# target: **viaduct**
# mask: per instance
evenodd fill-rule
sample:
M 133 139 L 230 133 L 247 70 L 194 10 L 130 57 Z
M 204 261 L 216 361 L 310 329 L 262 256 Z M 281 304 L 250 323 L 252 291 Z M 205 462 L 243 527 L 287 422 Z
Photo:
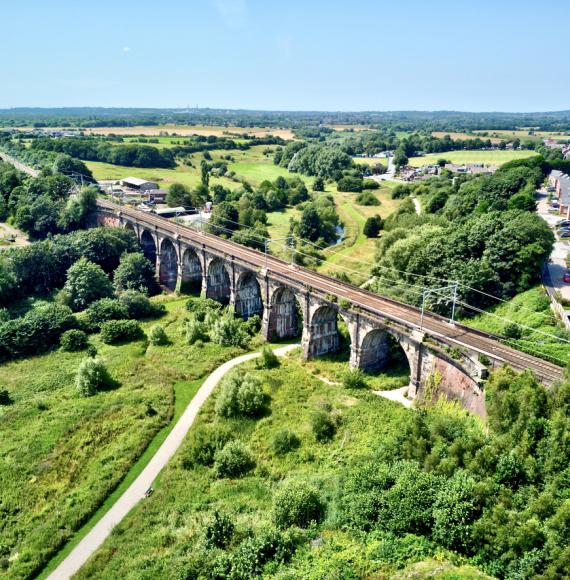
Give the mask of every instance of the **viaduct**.
M 410 367 L 410 396 L 443 396 L 460 401 L 464 407 L 485 417 L 483 382 L 491 368 L 507 364 L 519 372 L 530 368 L 544 384 L 550 385 L 562 378 L 562 370 L 557 366 L 504 345 L 494 336 L 457 324 L 450 324 L 445 318 L 427 312 L 420 328 L 420 309 L 373 293 L 210 234 L 203 233 L 156 216 L 99 199 L 97 203 L 96 223 L 100 226 L 122 227 L 134 230 L 144 254 L 155 266 L 159 282 L 172 291 L 193 287 L 209 298 L 233 305 L 236 313 L 246 318 L 256 314 L 262 317 L 262 333 L 269 341 L 294 337 L 302 330 L 302 347 L 305 358 L 311 358 L 334 352 L 339 348 L 338 318 L 346 323 L 351 342 L 350 367 L 366 370 L 380 369 L 389 361 L 391 342 L 396 341 L 404 351 Z

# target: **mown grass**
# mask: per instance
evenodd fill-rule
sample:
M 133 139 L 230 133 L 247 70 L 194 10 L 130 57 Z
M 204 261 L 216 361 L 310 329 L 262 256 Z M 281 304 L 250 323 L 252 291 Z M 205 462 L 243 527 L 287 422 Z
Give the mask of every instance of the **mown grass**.
M 56 350 L 45 355 L 0 365 L 0 386 L 8 390 L 13 404 L 0 407 L 0 503 L 2 511 L 0 522 L 0 561 L 8 578 L 34 577 L 47 562 L 100 507 L 139 458 L 142 466 L 148 444 L 159 445 L 160 439 L 153 440 L 193 395 L 197 387 L 196 381 L 241 350 L 206 344 L 202 348 L 186 346 L 182 337 L 186 299 L 166 300 L 167 312 L 160 321 L 173 341 L 170 346 L 154 347 L 142 341 L 116 346 L 103 345 L 96 337 L 90 338 L 120 387 L 89 398 L 78 398 L 75 392 L 74 377 L 83 353 L 66 353 Z M 142 324 L 147 330 L 156 320 Z
M 528 150 L 494 150 L 490 151 L 482 150 L 467 150 L 463 151 L 453 151 L 441 153 L 430 154 L 420 157 L 413 157 L 409 159 L 409 164 L 416 167 L 420 167 L 424 165 L 435 164 L 440 159 L 444 159 L 456 164 L 477 163 L 487 165 L 501 165 L 510 161 L 518 159 L 525 159 L 532 156 L 537 155 L 534 151 Z
M 188 452 L 186 443 L 165 469 L 153 496 L 133 510 L 77 576 L 81 578 L 151 577 L 156 578 L 172 577 L 173 572 L 184 574 L 184 561 L 190 553 L 200 548 L 204 523 L 215 509 L 231 514 L 241 533 L 254 532 L 269 522 L 272 495 L 285 479 L 307 479 L 321 489 L 322 496 L 332 499 L 340 467 L 368 455 L 385 434 L 397 428 L 405 418 L 406 410 L 397 404 L 380 398 L 366 390 L 348 391 L 335 381 L 323 382 L 320 377 L 335 377 L 346 364 L 343 360 L 322 360 L 307 364 L 300 361 L 300 351 L 293 351 L 276 370 L 255 370 L 255 363 L 247 363 L 244 367 L 259 376 L 270 399 L 270 410 L 261 419 L 219 419 L 214 412 L 216 392 L 204 406 L 191 430 L 199 429 L 206 424 L 227 425 L 235 436 L 245 441 L 256 457 L 257 467 L 251 475 L 237 480 L 213 478 L 212 470 L 204 467 L 184 468 L 183 461 Z M 310 415 L 324 402 L 331 405 L 340 425 L 334 438 L 330 444 L 317 443 L 310 428 Z M 295 432 L 301 441 L 300 447 L 284 456 L 276 456 L 271 449 L 272 434 L 284 427 Z M 293 575 L 296 568 L 302 569 L 310 558 L 319 558 L 307 547 L 301 550 L 291 565 Z M 326 532 L 325 543 L 338 541 L 344 534 L 332 528 Z M 376 386 L 387 385 L 394 381 L 394 376 L 378 375 Z M 326 565 L 326 561 L 319 561 L 318 566 Z

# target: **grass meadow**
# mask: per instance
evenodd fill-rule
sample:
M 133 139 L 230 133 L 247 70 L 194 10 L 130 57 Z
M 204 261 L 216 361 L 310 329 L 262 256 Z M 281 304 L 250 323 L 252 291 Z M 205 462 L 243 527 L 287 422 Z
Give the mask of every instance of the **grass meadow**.
M 398 404 L 378 397 L 366 389 L 349 391 L 337 382 L 346 366 L 346 357 L 322 359 L 308 363 L 300 361 L 300 351 L 296 350 L 283 360 L 279 368 L 269 371 L 256 369 L 254 362 L 242 366 L 259 377 L 270 400 L 268 411 L 259 419 L 220 419 L 214 409 L 218 388 L 203 408 L 191 430 L 199 430 L 206 425 L 226 427 L 252 450 L 256 460 L 255 470 L 241 479 L 214 479 L 211 468 L 200 466 L 189 467 L 183 463 L 188 451 L 186 443 L 165 469 L 151 497 L 132 511 L 79 574 L 77 578 L 163 578 L 186 574 L 185 567 L 193 553 L 202 550 L 204 524 L 215 510 L 230 514 L 241 537 L 254 533 L 269 523 L 272 496 L 286 480 L 307 480 L 314 484 L 329 501 L 333 498 L 338 477 L 343 466 L 368 456 L 387 433 L 401 425 L 409 412 Z M 326 575 L 327 567 L 340 559 L 352 558 L 374 569 L 384 569 L 385 564 L 367 560 L 365 548 L 331 525 L 335 513 L 331 510 L 323 531 L 323 547 L 313 551 L 308 544 L 299 550 L 288 568 L 288 578 L 310 577 L 309 570 L 322 567 Z M 317 443 L 310 427 L 310 417 L 314 410 L 329 405 L 340 424 L 331 443 Z M 278 456 L 272 451 L 271 442 L 276 431 L 285 428 L 292 430 L 300 438 L 300 446 L 286 455 Z M 376 388 L 407 384 L 406 371 L 394 370 L 392 374 L 376 376 L 373 380 Z M 271 572 L 277 576 L 284 570 L 276 569 Z
M 444 159 L 456 164 L 477 163 L 485 165 L 495 165 L 499 166 L 510 161 L 518 159 L 524 159 L 536 155 L 535 151 L 527 150 L 494 150 L 490 151 L 482 150 L 467 150 L 463 151 L 454 151 L 441 153 L 429 154 L 419 157 L 413 157 L 409 159 L 409 164 L 416 167 L 420 167 L 424 165 L 435 164 L 440 159 Z
M 155 347 L 143 340 L 117 346 L 103 345 L 95 335 L 91 339 L 119 387 L 88 398 L 80 398 L 76 395 L 74 381 L 76 370 L 85 353 L 68 353 L 56 350 L 42 356 L 11 362 L 0 366 L 0 387 L 7 389 L 13 402 L 0 408 L 0 503 L 2 514 L 0 521 L 0 563 L 7 578 L 23 578 L 35 576 L 102 504 L 161 430 L 167 427 L 194 394 L 199 380 L 225 361 L 241 352 L 234 348 L 224 348 L 208 343 L 201 348 L 187 346 L 182 337 L 186 299 L 169 299 L 165 301 L 167 312 L 160 321 L 172 341 L 172 345 Z M 157 321 L 143 322 L 145 331 Z

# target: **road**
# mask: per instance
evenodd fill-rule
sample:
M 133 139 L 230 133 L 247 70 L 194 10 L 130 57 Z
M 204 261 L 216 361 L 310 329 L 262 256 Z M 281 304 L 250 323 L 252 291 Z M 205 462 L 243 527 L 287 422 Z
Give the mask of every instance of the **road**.
M 23 246 L 30 244 L 27 235 L 21 231 L 5 223 L 0 222 L 0 239 L 9 237 L 14 238 L 14 242 L 10 242 L 6 245 L 0 245 L 0 250 L 14 247 Z
M 563 275 L 566 270 L 566 257 L 570 252 L 570 244 L 567 240 L 562 240 L 557 236 L 549 262 L 547 265 L 552 287 L 565 299 L 570 301 L 570 284 L 565 284 L 562 279 Z M 564 218 L 562 215 L 548 213 L 548 201 L 546 192 L 539 192 L 537 212 L 550 226 L 554 228 L 557 222 Z
M 135 219 L 142 225 L 154 226 L 174 237 L 178 236 L 199 245 L 203 244 L 221 253 L 238 258 L 250 263 L 256 269 L 267 267 L 268 271 L 289 279 L 293 285 L 301 284 L 349 301 L 364 310 L 393 320 L 415 330 L 422 330 L 433 337 L 443 339 L 453 346 L 464 347 L 506 364 L 519 371 L 531 369 L 543 383 L 551 384 L 562 378 L 562 368 L 541 359 L 516 350 L 498 341 L 496 337 L 459 324 L 451 324 L 443 317 L 430 313 L 425 313 L 423 325 L 420 329 L 421 312 L 418 308 L 393 300 L 290 263 L 223 239 L 211 234 L 201 233 L 187 227 L 177 225 L 157 216 L 120 206 L 99 198 L 99 206 Z
M 90 557 L 102 544 L 112 531 L 139 501 L 144 498 L 145 491 L 150 487 L 158 475 L 180 446 L 193 423 L 200 409 L 225 374 L 236 366 L 260 356 L 260 353 L 250 353 L 235 358 L 223 364 L 208 376 L 170 433 L 142 472 L 103 517 L 77 545 L 48 578 L 48 580 L 65 580 L 71 578 L 87 561 Z M 300 345 L 292 344 L 273 350 L 276 355 L 281 356 Z

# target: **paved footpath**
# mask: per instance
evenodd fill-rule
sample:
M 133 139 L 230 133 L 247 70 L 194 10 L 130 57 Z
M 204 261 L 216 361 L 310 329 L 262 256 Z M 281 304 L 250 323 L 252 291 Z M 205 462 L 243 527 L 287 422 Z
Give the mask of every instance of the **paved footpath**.
M 259 352 L 239 356 L 223 364 L 210 374 L 204 382 L 168 436 L 142 472 L 103 517 L 79 543 L 48 578 L 48 580 L 70 579 L 86 562 L 93 553 L 99 548 L 115 527 L 144 496 L 145 491 L 150 487 L 160 472 L 181 445 L 188 431 L 192 425 L 201 407 L 211 394 L 213 390 L 226 373 L 236 366 L 260 356 Z M 292 344 L 273 350 L 276 355 L 281 356 L 300 345 Z

